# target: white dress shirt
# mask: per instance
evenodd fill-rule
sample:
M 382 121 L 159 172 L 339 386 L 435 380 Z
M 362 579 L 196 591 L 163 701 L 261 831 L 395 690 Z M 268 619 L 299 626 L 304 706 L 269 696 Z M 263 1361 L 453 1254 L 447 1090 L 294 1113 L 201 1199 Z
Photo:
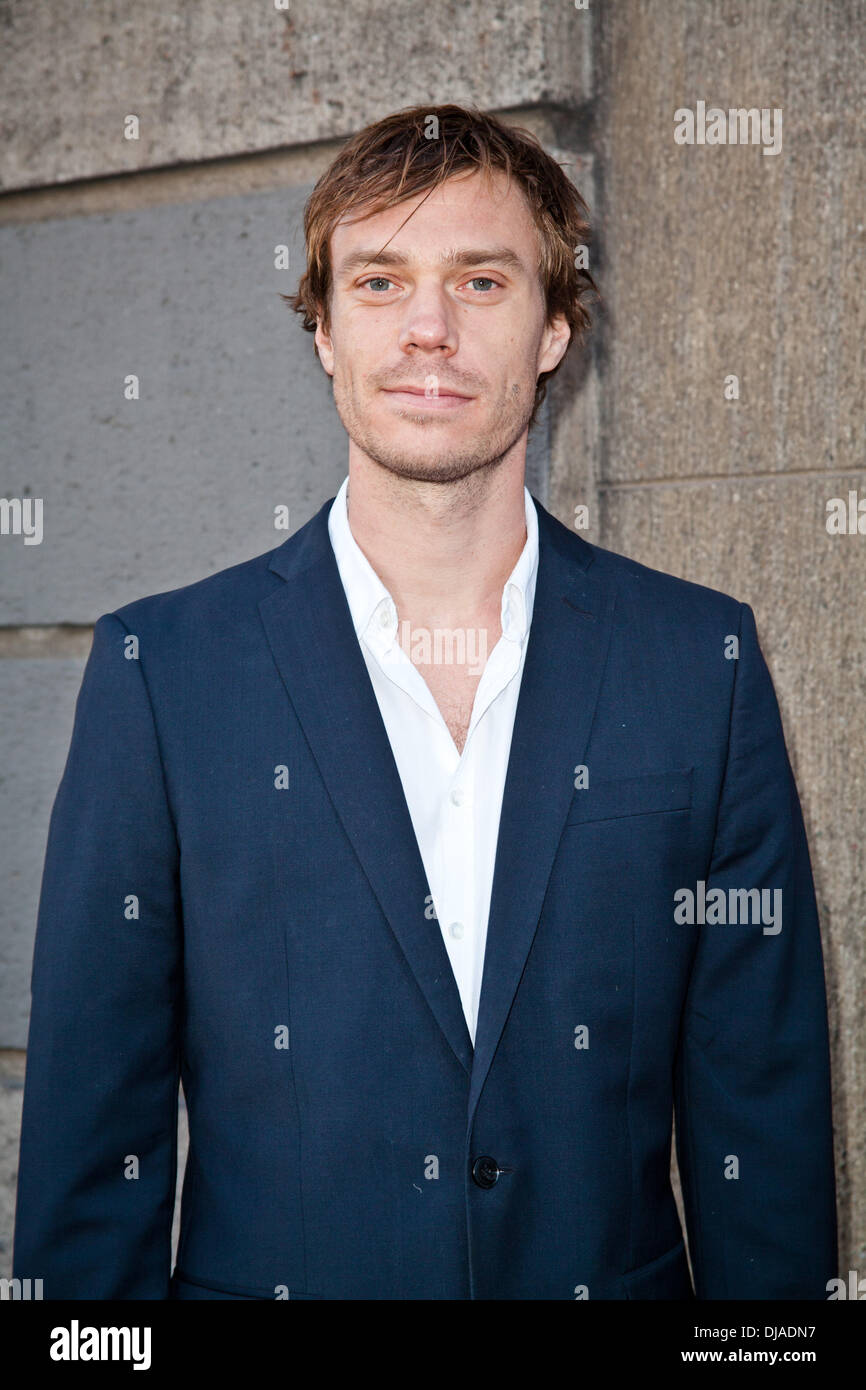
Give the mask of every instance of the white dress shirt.
M 393 599 L 354 539 L 348 521 L 346 477 L 329 511 L 329 534 L 354 625 L 398 769 L 433 902 L 427 908 L 432 930 L 435 911 L 457 984 L 468 1029 L 474 1046 L 501 808 L 514 721 L 533 608 L 538 562 L 537 509 L 524 486 L 527 539 L 519 558 L 503 588 L 501 608 L 502 635 L 483 666 L 463 750 L 460 754 L 426 681 L 398 642 L 398 617 Z M 413 645 L 420 630 L 411 628 Z

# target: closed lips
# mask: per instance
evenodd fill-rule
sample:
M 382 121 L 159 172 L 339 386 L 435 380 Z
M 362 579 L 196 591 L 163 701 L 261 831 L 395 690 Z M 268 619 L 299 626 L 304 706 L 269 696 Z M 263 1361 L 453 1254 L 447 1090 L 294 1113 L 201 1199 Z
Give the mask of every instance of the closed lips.
M 384 388 L 390 392 L 399 392 L 423 395 L 427 394 L 426 388 L 413 386 L 400 386 L 393 388 Z M 431 394 L 435 394 L 441 396 L 452 396 L 460 398 L 470 398 L 461 393 L 451 390 L 436 389 L 435 392 L 431 390 Z

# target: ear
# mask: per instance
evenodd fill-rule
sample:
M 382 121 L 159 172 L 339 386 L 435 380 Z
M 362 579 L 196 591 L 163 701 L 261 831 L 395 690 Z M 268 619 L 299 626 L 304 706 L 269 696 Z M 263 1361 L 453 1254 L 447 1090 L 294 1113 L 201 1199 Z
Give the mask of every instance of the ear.
M 334 366 L 334 353 L 332 340 L 329 332 L 323 325 L 322 319 L 318 318 L 314 339 L 322 365 L 329 376 L 333 376 Z
M 545 325 L 540 346 L 537 369 L 538 373 L 549 372 L 558 365 L 565 353 L 571 337 L 571 330 L 564 315 L 556 314 L 550 324 Z

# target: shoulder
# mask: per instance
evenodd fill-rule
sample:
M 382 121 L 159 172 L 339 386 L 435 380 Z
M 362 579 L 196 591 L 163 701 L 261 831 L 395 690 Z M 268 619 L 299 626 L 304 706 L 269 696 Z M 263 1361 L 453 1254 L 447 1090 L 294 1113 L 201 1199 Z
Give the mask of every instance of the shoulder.
M 197 581 L 172 589 L 141 596 L 102 616 L 118 621 L 130 634 L 144 630 L 152 634 L 158 633 L 163 644 L 185 632 L 230 627 L 254 614 L 259 601 L 283 581 L 269 567 L 278 547 L 251 559 L 225 568 Z
M 573 569 L 583 571 L 589 584 L 609 584 L 616 587 L 621 620 L 624 613 L 630 613 L 640 620 L 651 619 L 673 625 L 709 624 L 715 629 L 720 622 L 736 633 L 747 604 L 728 593 L 643 564 L 632 558 L 588 541 L 545 512 L 543 522 L 539 511 L 541 526 L 547 538 L 568 561 Z

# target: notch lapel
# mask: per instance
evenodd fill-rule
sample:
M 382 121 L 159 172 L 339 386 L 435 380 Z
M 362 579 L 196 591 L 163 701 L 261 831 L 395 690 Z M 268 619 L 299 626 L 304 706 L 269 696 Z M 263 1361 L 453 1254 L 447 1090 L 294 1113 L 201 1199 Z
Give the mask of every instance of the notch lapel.
M 302 528 L 275 551 L 268 566 L 286 582 L 259 603 L 259 609 L 273 656 L 331 799 L 384 914 L 430 1008 L 453 1051 L 468 1074 L 471 1070 L 473 1049 L 457 987 L 437 919 L 425 917 L 425 900 L 430 891 L 398 770 L 356 634 L 326 525 L 332 499 Z
M 614 582 L 591 575 L 593 549 L 563 526 L 534 499 L 539 520 L 539 558 L 535 598 L 505 781 L 490 907 L 469 1101 L 469 1126 L 516 993 L 536 931 L 553 862 L 574 790 L 574 768 L 584 761 L 610 638 L 616 594 Z

